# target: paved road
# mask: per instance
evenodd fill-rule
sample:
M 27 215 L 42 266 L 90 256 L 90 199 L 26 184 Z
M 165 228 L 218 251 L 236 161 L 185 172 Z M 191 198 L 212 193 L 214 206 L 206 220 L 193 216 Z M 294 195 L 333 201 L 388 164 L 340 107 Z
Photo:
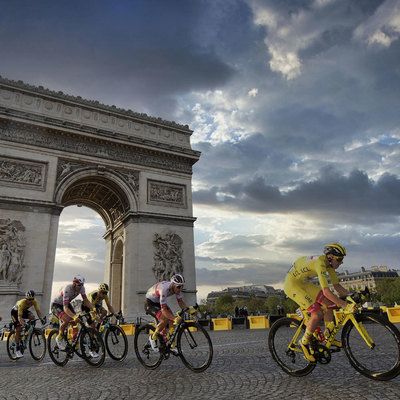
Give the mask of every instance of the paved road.
M 155 371 L 145 370 L 136 359 L 133 349 L 133 336 L 129 337 L 130 348 L 128 358 L 120 364 L 107 358 L 101 369 L 91 368 L 83 361 L 74 358 L 64 367 L 56 367 L 48 356 L 40 363 L 33 362 L 29 355 L 16 362 L 9 361 L 4 342 L 0 344 L 0 399 L 42 400 L 137 399 L 144 400 L 149 399 L 164 398 L 169 395 L 174 399 L 189 399 L 193 400 L 218 399 L 240 400 L 249 399 L 345 399 L 369 400 L 400 399 L 400 377 L 388 382 L 373 381 L 360 375 L 351 367 L 343 353 L 334 354 L 330 364 L 323 366 L 319 365 L 309 376 L 301 378 L 290 377 L 278 368 L 269 354 L 266 342 L 268 330 L 255 330 L 235 329 L 231 331 L 210 331 L 214 346 L 214 359 L 209 369 L 199 374 L 194 373 L 185 368 L 180 359 L 174 357 L 166 361 Z

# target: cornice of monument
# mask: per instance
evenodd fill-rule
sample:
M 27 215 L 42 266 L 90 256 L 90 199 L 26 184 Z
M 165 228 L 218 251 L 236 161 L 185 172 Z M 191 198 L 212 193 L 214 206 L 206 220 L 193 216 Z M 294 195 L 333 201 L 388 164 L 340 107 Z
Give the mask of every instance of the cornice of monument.
M 140 122 L 144 122 L 166 127 L 181 131 L 191 136 L 193 132 L 188 125 L 179 124 L 174 121 L 165 120 L 159 117 L 154 117 L 150 116 L 145 113 L 138 113 L 131 110 L 127 110 L 119 108 L 114 105 L 111 106 L 103 104 L 96 100 L 90 100 L 84 99 L 80 96 L 75 96 L 63 93 L 62 91 L 55 91 L 45 88 L 42 86 L 36 86 L 28 84 L 20 80 L 16 81 L 5 78 L 0 75 L 0 83 L 7 86 L 29 92 L 36 95 L 40 94 L 47 97 L 50 97 L 67 102 L 71 102 L 92 108 L 94 108 L 105 111 L 110 113 L 123 115 L 123 116 L 137 120 Z

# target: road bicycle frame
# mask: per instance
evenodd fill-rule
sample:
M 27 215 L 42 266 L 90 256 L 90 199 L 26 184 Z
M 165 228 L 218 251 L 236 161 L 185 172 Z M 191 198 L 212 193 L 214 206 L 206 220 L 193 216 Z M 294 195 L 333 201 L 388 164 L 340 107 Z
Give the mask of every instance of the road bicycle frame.
M 318 345 L 320 353 L 323 353 L 325 349 L 329 350 L 332 346 L 341 328 L 350 320 L 366 343 L 372 350 L 375 346 L 374 342 L 361 322 L 356 321 L 355 315 L 360 311 L 360 304 L 356 303 L 352 297 L 348 295 L 347 300 L 348 301 L 355 305 L 353 311 L 349 312 L 343 310 L 342 314 L 337 321 L 328 337 L 326 337 L 323 345 L 320 343 L 316 332 L 312 333 L 315 339 L 319 344 Z M 310 318 L 309 313 L 304 309 L 300 309 L 302 316 L 302 321 L 288 347 L 293 351 L 302 352 L 302 350 L 296 344 Z M 322 306 L 322 309 L 333 309 L 337 310 L 341 308 L 334 304 L 330 306 Z M 363 295 L 367 295 L 368 290 L 360 293 Z M 330 350 L 331 352 L 340 351 L 340 348 L 334 350 Z

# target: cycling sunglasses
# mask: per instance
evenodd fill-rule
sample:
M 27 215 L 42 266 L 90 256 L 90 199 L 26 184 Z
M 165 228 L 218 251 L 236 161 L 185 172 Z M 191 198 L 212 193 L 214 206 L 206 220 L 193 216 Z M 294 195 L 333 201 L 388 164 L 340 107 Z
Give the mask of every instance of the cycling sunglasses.
M 109 293 L 106 291 L 101 291 L 100 293 L 104 295 L 107 295 Z

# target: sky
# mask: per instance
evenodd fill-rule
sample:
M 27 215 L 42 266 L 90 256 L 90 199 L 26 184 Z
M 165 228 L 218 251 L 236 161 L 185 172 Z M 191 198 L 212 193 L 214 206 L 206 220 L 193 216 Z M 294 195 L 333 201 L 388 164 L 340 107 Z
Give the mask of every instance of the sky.
M 2 2 L 0 17 L 0 73 L 2 77 L 35 85 L 187 125 L 194 131 L 191 140 L 192 148 L 203 152 L 193 171 L 193 203 L 197 285 L 200 300 L 213 290 L 249 284 L 264 284 L 280 287 L 291 264 L 300 256 L 322 253 L 323 245 L 338 241 L 346 247 L 348 254 L 341 270 L 355 271 L 375 265 L 399 269 L 400 229 L 400 0 L 145 0 L 25 1 Z M 104 270 L 104 225 L 100 217 L 89 209 L 70 207 L 61 213 L 55 273 L 56 284 L 68 281 L 71 271 L 84 265 L 88 283 L 95 285 Z

